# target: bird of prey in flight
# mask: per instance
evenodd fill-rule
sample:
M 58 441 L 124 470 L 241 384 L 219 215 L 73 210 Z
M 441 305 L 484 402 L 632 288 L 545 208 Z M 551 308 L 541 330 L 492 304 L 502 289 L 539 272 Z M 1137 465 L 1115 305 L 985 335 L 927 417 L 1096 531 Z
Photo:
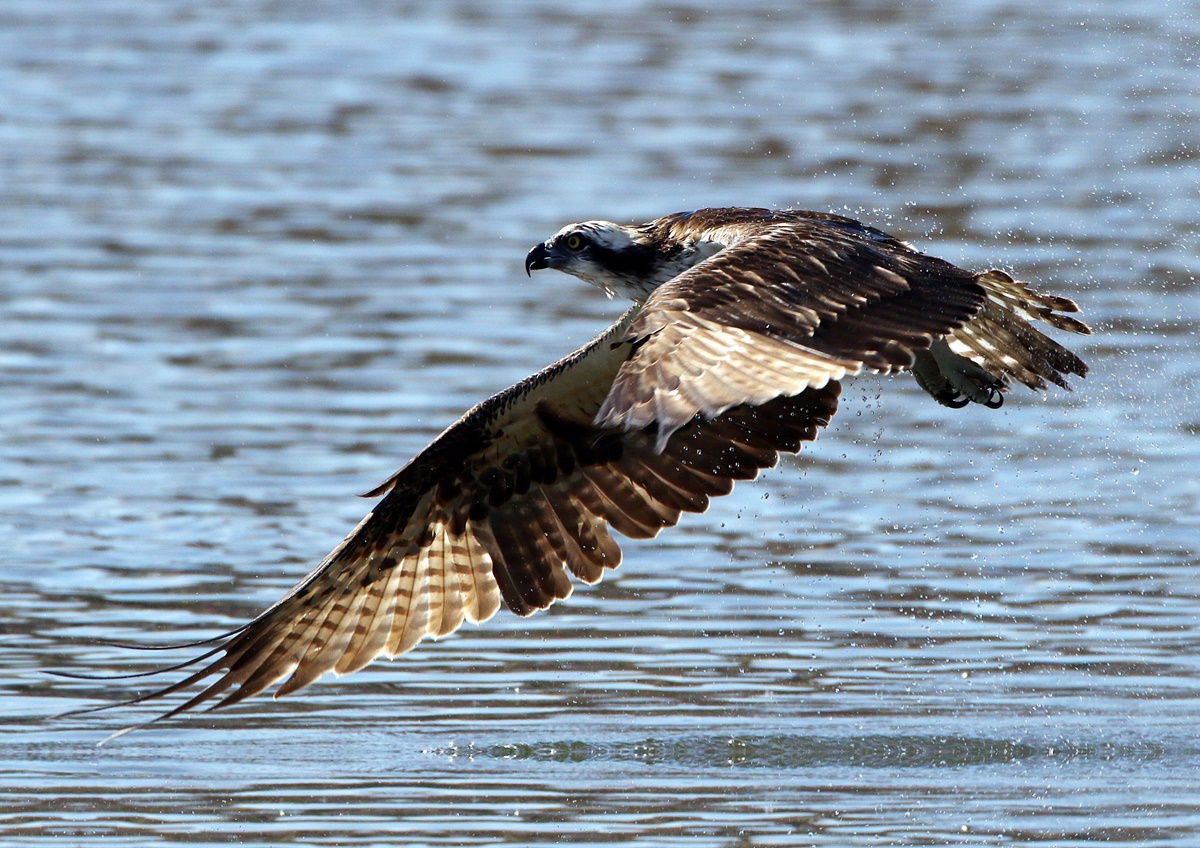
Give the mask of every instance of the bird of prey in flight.
M 1070 299 L 1039 293 L 1000 270 L 968 272 L 850 218 L 817 212 L 724 207 L 672 214 L 635 227 L 594 220 L 567 226 L 528 253 L 525 270 L 556 269 L 635 302 L 613 325 L 574 353 L 475 406 L 369 495 L 382 499 L 324 560 L 279 601 L 245 625 L 205 642 L 201 655 L 165 670 L 189 671 L 181 680 L 130 700 L 93 709 L 145 702 L 205 684 L 161 719 L 206 703 L 212 708 L 233 704 L 281 682 L 275 696 L 292 693 L 330 671 L 349 674 L 380 656 L 405 653 L 426 637 L 445 637 L 465 622 L 485 622 L 504 604 L 520 616 L 530 614 L 572 594 L 571 578 L 595 584 L 622 556 L 610 532 L 646 539 L 707 504 L 817 436 L 836 410 L 841 378 L 861 372 L 911 372 L 924 390 L 945 407 L 998 407 L 1013 382 L 1038 390 L 1087 373 L 1085 362 L 1036 328 L 1039 322 L 1073 333 L 1089 334 Z

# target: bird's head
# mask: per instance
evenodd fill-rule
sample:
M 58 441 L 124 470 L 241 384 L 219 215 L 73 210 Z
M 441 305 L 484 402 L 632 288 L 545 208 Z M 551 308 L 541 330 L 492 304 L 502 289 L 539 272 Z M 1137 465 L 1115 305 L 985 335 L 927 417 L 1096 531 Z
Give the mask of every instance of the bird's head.
M 687 246 L 681 243 L 664 241 L 651 225 L 641 227 L 625 226 L 606 221 L 590 221 L 568 225 L 544 242 L 535 246 L 527 255 L 525 265 L 527 271 L 551 268 L 570 274 L 604 290 L 610 297 L 620 293 L 636 301 L 642 301 L 656 288 L 694 263 L 683 256 Z

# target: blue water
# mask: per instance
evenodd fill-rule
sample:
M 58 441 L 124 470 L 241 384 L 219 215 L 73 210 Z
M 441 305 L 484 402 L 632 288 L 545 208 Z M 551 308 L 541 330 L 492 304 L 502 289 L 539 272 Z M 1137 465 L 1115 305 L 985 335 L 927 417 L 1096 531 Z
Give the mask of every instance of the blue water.
M 4 605 L 0 605 L 0 845 L 618 845 L 628 846 L 1200 844 L 1200 358 L 1197 353 L 1197 14 L 1184 3 L 763 3 L 616 2 L 203 4 L 10 0 L 0 6 L 0 505 Z M 1014 393 L 1001 411 L 941 409 L 906 379 L 861 378 L 846 388 L 840 414 L 814 447 L 652 542 L 627 542 L 621 570 L 538 617 L 496 619 L 344 679 L 95 744 L 145 710 L 50 721 L 46 716 L 145 691 L 138 682 L 67 682 L 44 671 L 137 671 L 164 659 L 101 643 L 159 644 L 209 636 L 240 623 L 290 588 L 367 510 L 359 499 L 465 409 L 586 341 L 624 308 L 566 276 L 522 274 L 525 251 L 567 222 L 597 217 L 634 221 L 707 205 L 793 206 L 850 213 L 967 267 L 1000 266 L 1079 301 L 1096 335 L 1072 341 L 1094 370 L 1071 394 Z

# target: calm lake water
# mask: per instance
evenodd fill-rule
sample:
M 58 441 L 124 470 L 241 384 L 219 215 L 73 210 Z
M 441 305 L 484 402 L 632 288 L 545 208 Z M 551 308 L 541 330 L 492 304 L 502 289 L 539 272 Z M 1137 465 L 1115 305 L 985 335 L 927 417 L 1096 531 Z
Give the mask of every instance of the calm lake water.
M 312 845 L 774 846 L 1200 844 L 1200 356 L 1197 352 L 1200 16 L 1189 2 L 849 2 L 704 4 L 687 2 L 244 2 L 5 0 L 0 6 L 0 527 L 4 540 L 0 648 L 0 842 L 2 846 Z M 850 213 L 967 267 L 1001 266 L 1080 301 L 1096 335 L 1072 342 L 1094 368 L 1073 394 L 1015 392 L 1001 411 L 941 409 L 906 379 L 863 378 L 847 386 L 839 416 L 815 446 L 655 541 L 625 544 L 626 563 L 607 581 L 530 620 L 508 614 L 352 676 L 95 744 L 145 709 L 50 721 L 47 716 L 143 691 L 142 683 L 56 680 L 46 670 L 132 672 L 175 657 L 121 650 L 98 640 L 161 644 L 205 637 L 240 623 L 290 588 L 368 509 L 354 494 L 375 486 L 467 407 L 583 343 L 625 308 L 564 275 L 523 275 L 525 251 L 567 222 L 598 217 L 632 221 L 708 205 L 792 206 Z

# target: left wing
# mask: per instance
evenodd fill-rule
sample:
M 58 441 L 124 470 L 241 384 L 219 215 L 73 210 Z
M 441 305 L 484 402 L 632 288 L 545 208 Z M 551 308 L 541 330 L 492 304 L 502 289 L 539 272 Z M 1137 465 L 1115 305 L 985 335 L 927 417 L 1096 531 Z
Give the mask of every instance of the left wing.
M 736 480 L 750 479 L 777 461 L 778 451 L 796 451 L 829 421 L 837 406 L 837 382 L 757 406 L 743 405 L 681 430 L 665 449 L 656 450 L 657 430 L 602 427 L 591 423 L 630 347 L 612 344 L 629 328 L 636 306 L 604 334 L 565 359 L 475 407 L 372 494 L 384 496 L 374 509 L 311 574 L 260 616 L 215 642 L 209 651 L 173 669 L 201 666 L 178 682 L 123 703 L 153 700 L 208 680 L 207 686 L 162 718 L 210 701 L 213 708 L 235 703 L 282 681 L 277 696 L 296 691 L 329 671 L 344 675 L 380 656 L 404 653 L 424 638 L 447 636 L 465 621 L 480 622 L 494 615 L 503 600 L 516 614 L 527 615 L 571 594 L 569 574 L 592 584 L 621 559 L 609 528 L 633 538 L 646 538 L 677 522 L 683 512 L 704 512 L 711 496 L 728 493 Z

